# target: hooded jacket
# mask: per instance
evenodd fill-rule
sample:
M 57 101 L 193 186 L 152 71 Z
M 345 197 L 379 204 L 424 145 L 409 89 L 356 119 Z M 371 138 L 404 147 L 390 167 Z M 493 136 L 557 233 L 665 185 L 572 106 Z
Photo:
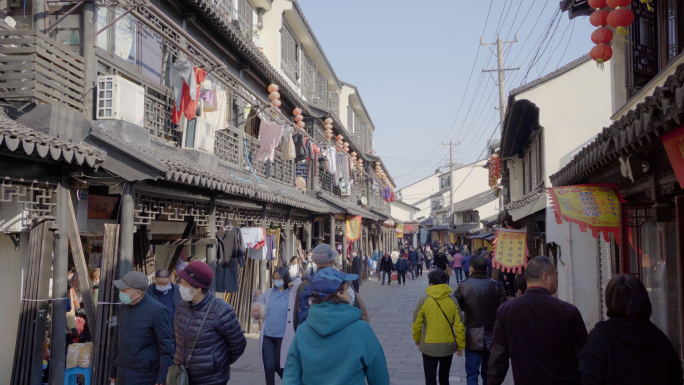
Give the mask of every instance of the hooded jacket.
M 394 265 L 389 257 L 386 258 L 384 257 L 380 259 L 379 266 L 379 271 L 384 272 L 390 272 L 394 270 Z
M 466 347 L 471 350 L 489 350 L 492 342 L 492 336 L 498 309 L 506 300 L 504 288 L 499 282 L 487 277 L 485 272 L 475 272 L 467 280 L 460 282 L 454 295 L 464 313 L 464 323 L 466 327 Z
M 409 265 L 407 259 L 403 258 L 398 258 L 397 262 L 395 264 L 395 270 L 399 272 L 404 272 L 409 270 Z
M 460 311 L 456 298 L 450 295 L 452 289 L 446 284 L 432 285 L 426 289 L 427 295 L 423 296 L 414 310 L 413 325 L 413 340 L 419 344 L 419 351 L 429 356 L 436 357 L 443 357 L 452 355 L 458 350 L 465 349 L 465 328 L 460 319 Z M 452 324 L 455 335 L 452 331 Z
M 589 334 L 586 345 L 580 357 L 580 371 L 582 375 L 582 384 L 587 385 L 658 384 L 667 385 L 682 384 L 682 369 L 677 355 L 671 343 L 664 333 L 650 321 L 639 320 L 628 318 L 613 318 L 606 321 L 598 322 L 593 330 Z
M 203 385 L 224 384 L 230 379 L 230 367 L 244 352 L 246 345 L 246 339 L 232 307 L 219 298 L 215 299 L 197 340 L 192 356 L 188 358 L 192 344 L 196 337 L 202 321 L 211 301 L 215 297 L 212 292 L 208 292 L 200 303 L 191 303 L 182 300 L 177 306 L 174 321 L 174 328 L 176 339 L 176 350 L 174 360 L 175 365 L 186 364 L 190 385 Z
M 389 385 L 390 381 L 384 352 L 382 347 L 369 324 L 361 320 L 361 310 L 345 303 L 337 304 L 328 301 L 311 306 L 307 320 L 298 329 L 289 351 L 282 381 L 283 384 L 292 385 L 324 384 L 329 385 L 365 385 L 367 380 L 368 385 Z

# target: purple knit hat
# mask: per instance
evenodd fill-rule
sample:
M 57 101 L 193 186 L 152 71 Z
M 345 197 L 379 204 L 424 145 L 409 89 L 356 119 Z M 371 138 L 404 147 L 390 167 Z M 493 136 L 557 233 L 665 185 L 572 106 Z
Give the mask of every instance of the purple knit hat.
M 193 286 L 205 289 L 209 289 L 213 279 L 214 273 L 211 267 L 205 263 L 200 261 L 193 261 L 187 265 L 184 269 L 178 272 L 178 275 Z

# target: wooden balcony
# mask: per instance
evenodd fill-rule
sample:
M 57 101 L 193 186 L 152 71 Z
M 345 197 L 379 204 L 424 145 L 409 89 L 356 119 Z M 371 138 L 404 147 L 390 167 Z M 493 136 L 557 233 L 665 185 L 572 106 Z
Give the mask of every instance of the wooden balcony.
M 0 95 L 7 100 L 14 102 L 37 102 L 61 104 L 80 111 L 83 109 L 84 77 L 84 64 L 83 59 L 68 48 L 58 43 L 47 36 L 35 30 L 0 30 Z

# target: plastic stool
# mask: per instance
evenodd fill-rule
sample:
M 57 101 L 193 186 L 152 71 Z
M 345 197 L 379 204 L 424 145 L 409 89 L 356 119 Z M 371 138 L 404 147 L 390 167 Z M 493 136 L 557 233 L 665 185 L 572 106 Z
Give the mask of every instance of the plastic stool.
M 91 368 L 85 368 L 75 367 L 73 368 L 66 369 L 65 373 L 65 377 L 64 384 L 67 385 L 78 385 L 77 379 L 77 375 L 80 374 L 84 376 L 84 385 L 91 385 Z

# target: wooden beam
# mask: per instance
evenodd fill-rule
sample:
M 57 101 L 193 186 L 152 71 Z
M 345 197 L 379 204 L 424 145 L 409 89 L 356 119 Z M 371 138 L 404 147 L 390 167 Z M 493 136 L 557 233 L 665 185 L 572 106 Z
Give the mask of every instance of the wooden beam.
M 75 266 L 79 276 L 80 292 L 83 299 L 88 324 L 90 328 L 91 335 L 97 334 L 96 315 L 96 310 L 92 296 L 92 287 L 90 282 L 88 269 L 84 254 L 83 247 L 81 242 L 76 218 L 73 206 L 72 198 L 67 199 L 68 205 L 68 236 Z
M 183 249 L 186 246 L 182 245 L 181 246 L 177 246 L 172 258 L 169 264 L 167 269 L 171 272 L 173 272 L 175 267 L 179 260 Z M 194 220 L 194 217 L 190 217 L 190 219 L 187 223 L 186 227 L 182 235 L 182 239 L 187 239 L 194 230 L 196 224 Z

